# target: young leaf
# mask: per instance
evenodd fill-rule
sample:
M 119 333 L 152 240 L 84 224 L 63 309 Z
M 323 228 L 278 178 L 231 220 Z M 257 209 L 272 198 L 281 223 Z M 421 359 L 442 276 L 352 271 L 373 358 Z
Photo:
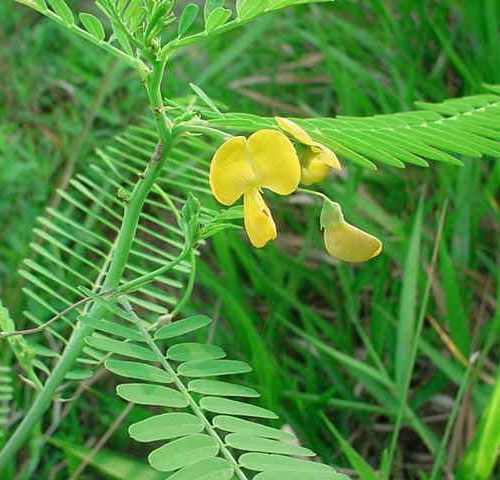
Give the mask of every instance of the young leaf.
M 124 51 L 130 55 L 133 55 L 132 47 L 131 47 L 129 39 L 126 32 L 120 24 L 116 22 L 111 22 L 112 29 L 115 36 Z
M 181 37 L 185 34 L 194 23 L 199 12 L 199 5 L 192 3 L 186 6 L 181 16 L 178 26 L 178 36 Z
M 85 29 L 94 37 L 99 41 L 103 41 L 105 37 L 105 33 L 104 28 L 101 22 L 98 18 L 93 15 L 86 13 L 80 13 L 79 17 Z
M 224 6 L 225 0 L 206 0 L 205 2 L 204 11 L 204 15 L 205 21 L 209 18 L 210 14 L 216 9 Z
M 206 24 L 205 28 L 207 33 L 210 33 L 226 23 L 232 15 L 232 11 L 230 9 L 219 7 L 212 11 L 206 20 Z
M 74 16 L 69 6 L 65 2 L 64 0 L 49 0 L 50 5 L 56 14 L 61 17 L 61 18 L 67 25 L 74 24 Z
M 212 110 L 219 115 L 222 116 L 222 114 L 214 102 L 200 87 L 193 83 L 189 83 L 190 88 L 194 91 L 201 100 Z

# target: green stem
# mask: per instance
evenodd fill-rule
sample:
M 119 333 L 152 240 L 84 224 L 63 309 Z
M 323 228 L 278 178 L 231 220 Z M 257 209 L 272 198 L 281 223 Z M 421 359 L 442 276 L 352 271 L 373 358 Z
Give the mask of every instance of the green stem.
M 117 288 L 124 272 L 138 225 L 143 205 L 161 170 L 172 145 L 171 125 L 164 112 L 160 88 L 167 60 L 156 64 L 152 73 L 146 79 L 146 87 L 157 122 L 160 140 L 154 154 L 142 176 L 135 186 L 129 203 L 125 211 L 110 266 L 102 286 L 104 290 L 112 290 Z M 25 443 L 33 428 L 50 405 L 58 388 L 82 351 L 86 337 L 93 333 L 93 328 L 88 322 L 80 321 L 76 326 L 62 355 L 30 409 L 0 453 L 0 474 L 6 471 L 7 465 L 16 453 Z M 96 301 L 90 310 L 86 318 L 98 320 L 102 317 L 106 310 L 106 305 Z

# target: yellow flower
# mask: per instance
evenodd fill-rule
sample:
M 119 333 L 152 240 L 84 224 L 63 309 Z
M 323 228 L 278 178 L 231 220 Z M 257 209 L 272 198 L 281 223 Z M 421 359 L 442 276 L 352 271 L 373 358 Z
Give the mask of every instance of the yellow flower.
M 324 230 L 324 239 L 326 249 L 330 255 L 342 261 L 357 263 L 364 262 L 379 255 L 382 250 L 382 244 L 379 239 L 345 221 L 340 205 L 325 199 L 325 201 L 321 215 L 321 225 Z
M 305 185 L 310 185 L 314 183 L 321 182 L 326 176 L 331 168 L 337 169 L 341 169 L 341 165 L 335 153 L 325 146 L 318 142 L 315 142 L 305 130 L 292 121 L 281 117 L 275 117 L 276 121 L 279 127 L 302 146 L 299 157 L 302 168 L 302 175 L 301 182 Z
M 244 219 L 245 229 L 252 244 L 258 248 L 263 247 L 268 241 L 276 238 L 277 234 L 276 227 L 270 211 L 261 194 L 262 187 L 281 195 L 289 195 L 297 188 L 300 180 L 300 164 L 292 143 L 284 134 L 276 130 L 264 129 L 256 132 L 247 139 L 241 136 L 232 138 L 219 147 L 212 159 L 210 170 L 210 184 L 212 192 L 218 201 L 227 206 L 234 204 L 243 194 L 244 198 Z

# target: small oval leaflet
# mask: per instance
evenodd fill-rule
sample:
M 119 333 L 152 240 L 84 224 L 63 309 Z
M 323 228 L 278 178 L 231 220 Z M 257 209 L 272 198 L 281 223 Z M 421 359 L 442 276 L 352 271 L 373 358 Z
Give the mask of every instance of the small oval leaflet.
M 232 478 L 234 471 L 230 464 L 225 459 L 217 457 L 206 459 L 186 467 L 168 478 L 170 480 L 228 480 Z
M 167 383 L 171 383 L 173 379 L 166 371 L 154 366 L 136 362 L 111 359 L 105 362 L 105 368 L 111 372 L 124 377 L 147 381 L 148 382 Z
M 122 384 L 117 386 L 116 391 L 119 396 L 130 402 L 143 405 L 161 406 L 179 408 L 187 407 L 188 403 L 187 399 L 179 392 L 169 387 L 161 386 L 161 385 L 137 383 L 129 383 L 127 384 Z
M 160 471 L 173 471 L 191 465 L 196 462 L 209 458 L 215 457 L 219 452 L 219 446 L 211 436 L 204 434 L 197 434 L 184 437 L 173 441 L 151 452 L 148 458 L 151 465 L 156 469 Z
M 70 7 L 66 4 L 64 0 L 49 0 L 50 5 L 54 11 L 65 23 L 69 25 L 74 23 L 74 16 Z
M 334 470 L 330 467 L 324 464 L 312 461 L 301 460 L 282 455 L 262 453 L 245 453 L 239 457 L 239 464 L 245 468 L 256 471 L 291 471 L 298 472 L 325 473 L 335 474 Z
M 204 16 L 205 20 L 208 18 L 212 11 L 216 9 L 224 6 L 225 0 L 207 0 L 205 1 L 204 10 Z
M 180 343 L 169 348 L 167 352 L 167 358 L 173 360 L 182 362 L 189 361 L 198 361 L 219 359 L 225 357 L 225 353 L 220 346 L 196 343 Z
M 247 373 L 251 371 L 251 367 L 244 362 L 233 360 L 211 360 L 207 361 L 194 361 L 181 364 L 178 368 L 178 374 L 189 377 L 203 377 L 238 374 L 243 373 Z
M 210 33 L 226 23 L 232 15 L 232 11 L 229 9 L 221 7 L 216 7 L 210 14 L 206 20 L 206 24 L 205 28 L 208 34 Z
M 186 33 L 193 24 L 197 17 L 199 12 L 199 5 L 192 3 L 186 6 L 180 18 L 178 26 L 178 36 L 181 37 Z
M 92 370 L 85 370 L 82 369 L 78 370 L 72 370 L 67 373 L 65 377 L 65 379 L 69 380 L 80 381 L 86 380 L 92 377 L 94 373 Z
M 140 442 L 149 442 L 161 440 L 165 440 L 198 433 L 202 432 L 204 427 L 202 423 L 194 414 L 180 413 L 167 413 L 154 416 L 133 424 L 129 428 L 129 433 L 132 438 Z
M 133 343 L 115 340 L 105 337 L 94 335 L 85 339 L 86 343 L 90 346 L 108 353 L 113 353 L 137 359 L 149 361 L 155 361 L 156 357 L 154 353 L 148 349 Z
M 349 478 L 342 474 L 334 472 L 335 473 L 302 472 L 298 472 L 291 470 L 284 470 L 280 471 L 274 471 L 262 472 L 255 476 L 252 480 L 282 480 L 284 479 L 289 480 L 349 480 Z
M 98 18 L 93 15 L 86 13 L 80 13 L 79 17 L 85 29 L 89 33 L 95 38 L 99 41 L 103 41 L 105 37 L 105 33 L 104 28 L 101 22 Z
M 225 415 L 219 415 L 213 418 L 212 423 L 218 429 L 230 432 L 238 433 L 279 440 L 286 441 L 294 440 L 294 436 L 290 434 L 274 428 L 247 420 Z
M 236 384 L 214 380 L 206 380 L 200 379 L 190 381 L 188 385 L 188 390 L 205 395 L 222 396 L 254 397 L 258 397 L 261 395 L 255 390 L 248 387 Z
M 275 413 L 264 408 L 243 402 L 216 397 L 205 397 L 200 400 L 200 407 L 205 410 L 219 414 L 246 416 L 273 419 L 277 419 L 278 417 Z
M 116 322 L 103 319 L 97 321 L 89 318 L 90 319 L 85 319 L 85 322 L 93 327 L 97 330 L 132 341 L 144 342 L 146 341 L 143 335 L 135 328 L 128 327 L 124 325 L 120 324 Z
M 300 446 L 285 443 L 269 439 L 235 433 L 231 433 L 225 436 L 225 443 L 230 446 L 237 449 L 247 451 L 270 453 L 299 456 L 315 456 L 315 453 L 308 449 Z
M 209 317 L 202 315 L 195 315 L 169 324 L 162 327 L 155 333 L 154 337 L 156 340 L 160 340 L 172 338 L 180 336 L 202 328 L 210 324 L 211 320 Z

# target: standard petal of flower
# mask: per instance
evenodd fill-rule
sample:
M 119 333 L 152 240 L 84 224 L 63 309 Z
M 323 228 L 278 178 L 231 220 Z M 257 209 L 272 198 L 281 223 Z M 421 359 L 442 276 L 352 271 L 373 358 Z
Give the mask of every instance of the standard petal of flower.
M 324 239 L 326 248 L 329 254 L 342 261 L 356 263 L 364 262 L 380 254 L 382 250 L 382 244 L 379 239 L 346 222 L 339 222 L 328 226 L 324 232 Z
M 277 232 L 276 227 L 270 211 L 257 188 L 248 192 L 244 196 L 244 223 L 247 234 L 253 246 L 257 248 L 263 247 L 268 241 L 277 238 Z
M 282 133 L 276 130 L 264 129 L 256 132 L 248 138 L 248 147 L 251 155 L 258 184 L 260 187 L 267 188 L 281 195 L 289 195 L 297 188 L 300 180 L 300 164 L 295 149 L 289 139 Z
M 315 143 L 306 131 L 294 122 L 288 119 L 280 117 L 274 117 L 279 127 L 300 143 L 305 145 L 310 146 L 314 145 Z
M 214 155 L 211 162 L 209 179 L 212 192 L 218 201 L 225 205 L 232 205 L 244 193 L 251 188 L 255 187 L 256 183 L 255 174 L 249 157 L 248 146 L 246 138 L 241 136 L 232 138 L 221 145 Z

